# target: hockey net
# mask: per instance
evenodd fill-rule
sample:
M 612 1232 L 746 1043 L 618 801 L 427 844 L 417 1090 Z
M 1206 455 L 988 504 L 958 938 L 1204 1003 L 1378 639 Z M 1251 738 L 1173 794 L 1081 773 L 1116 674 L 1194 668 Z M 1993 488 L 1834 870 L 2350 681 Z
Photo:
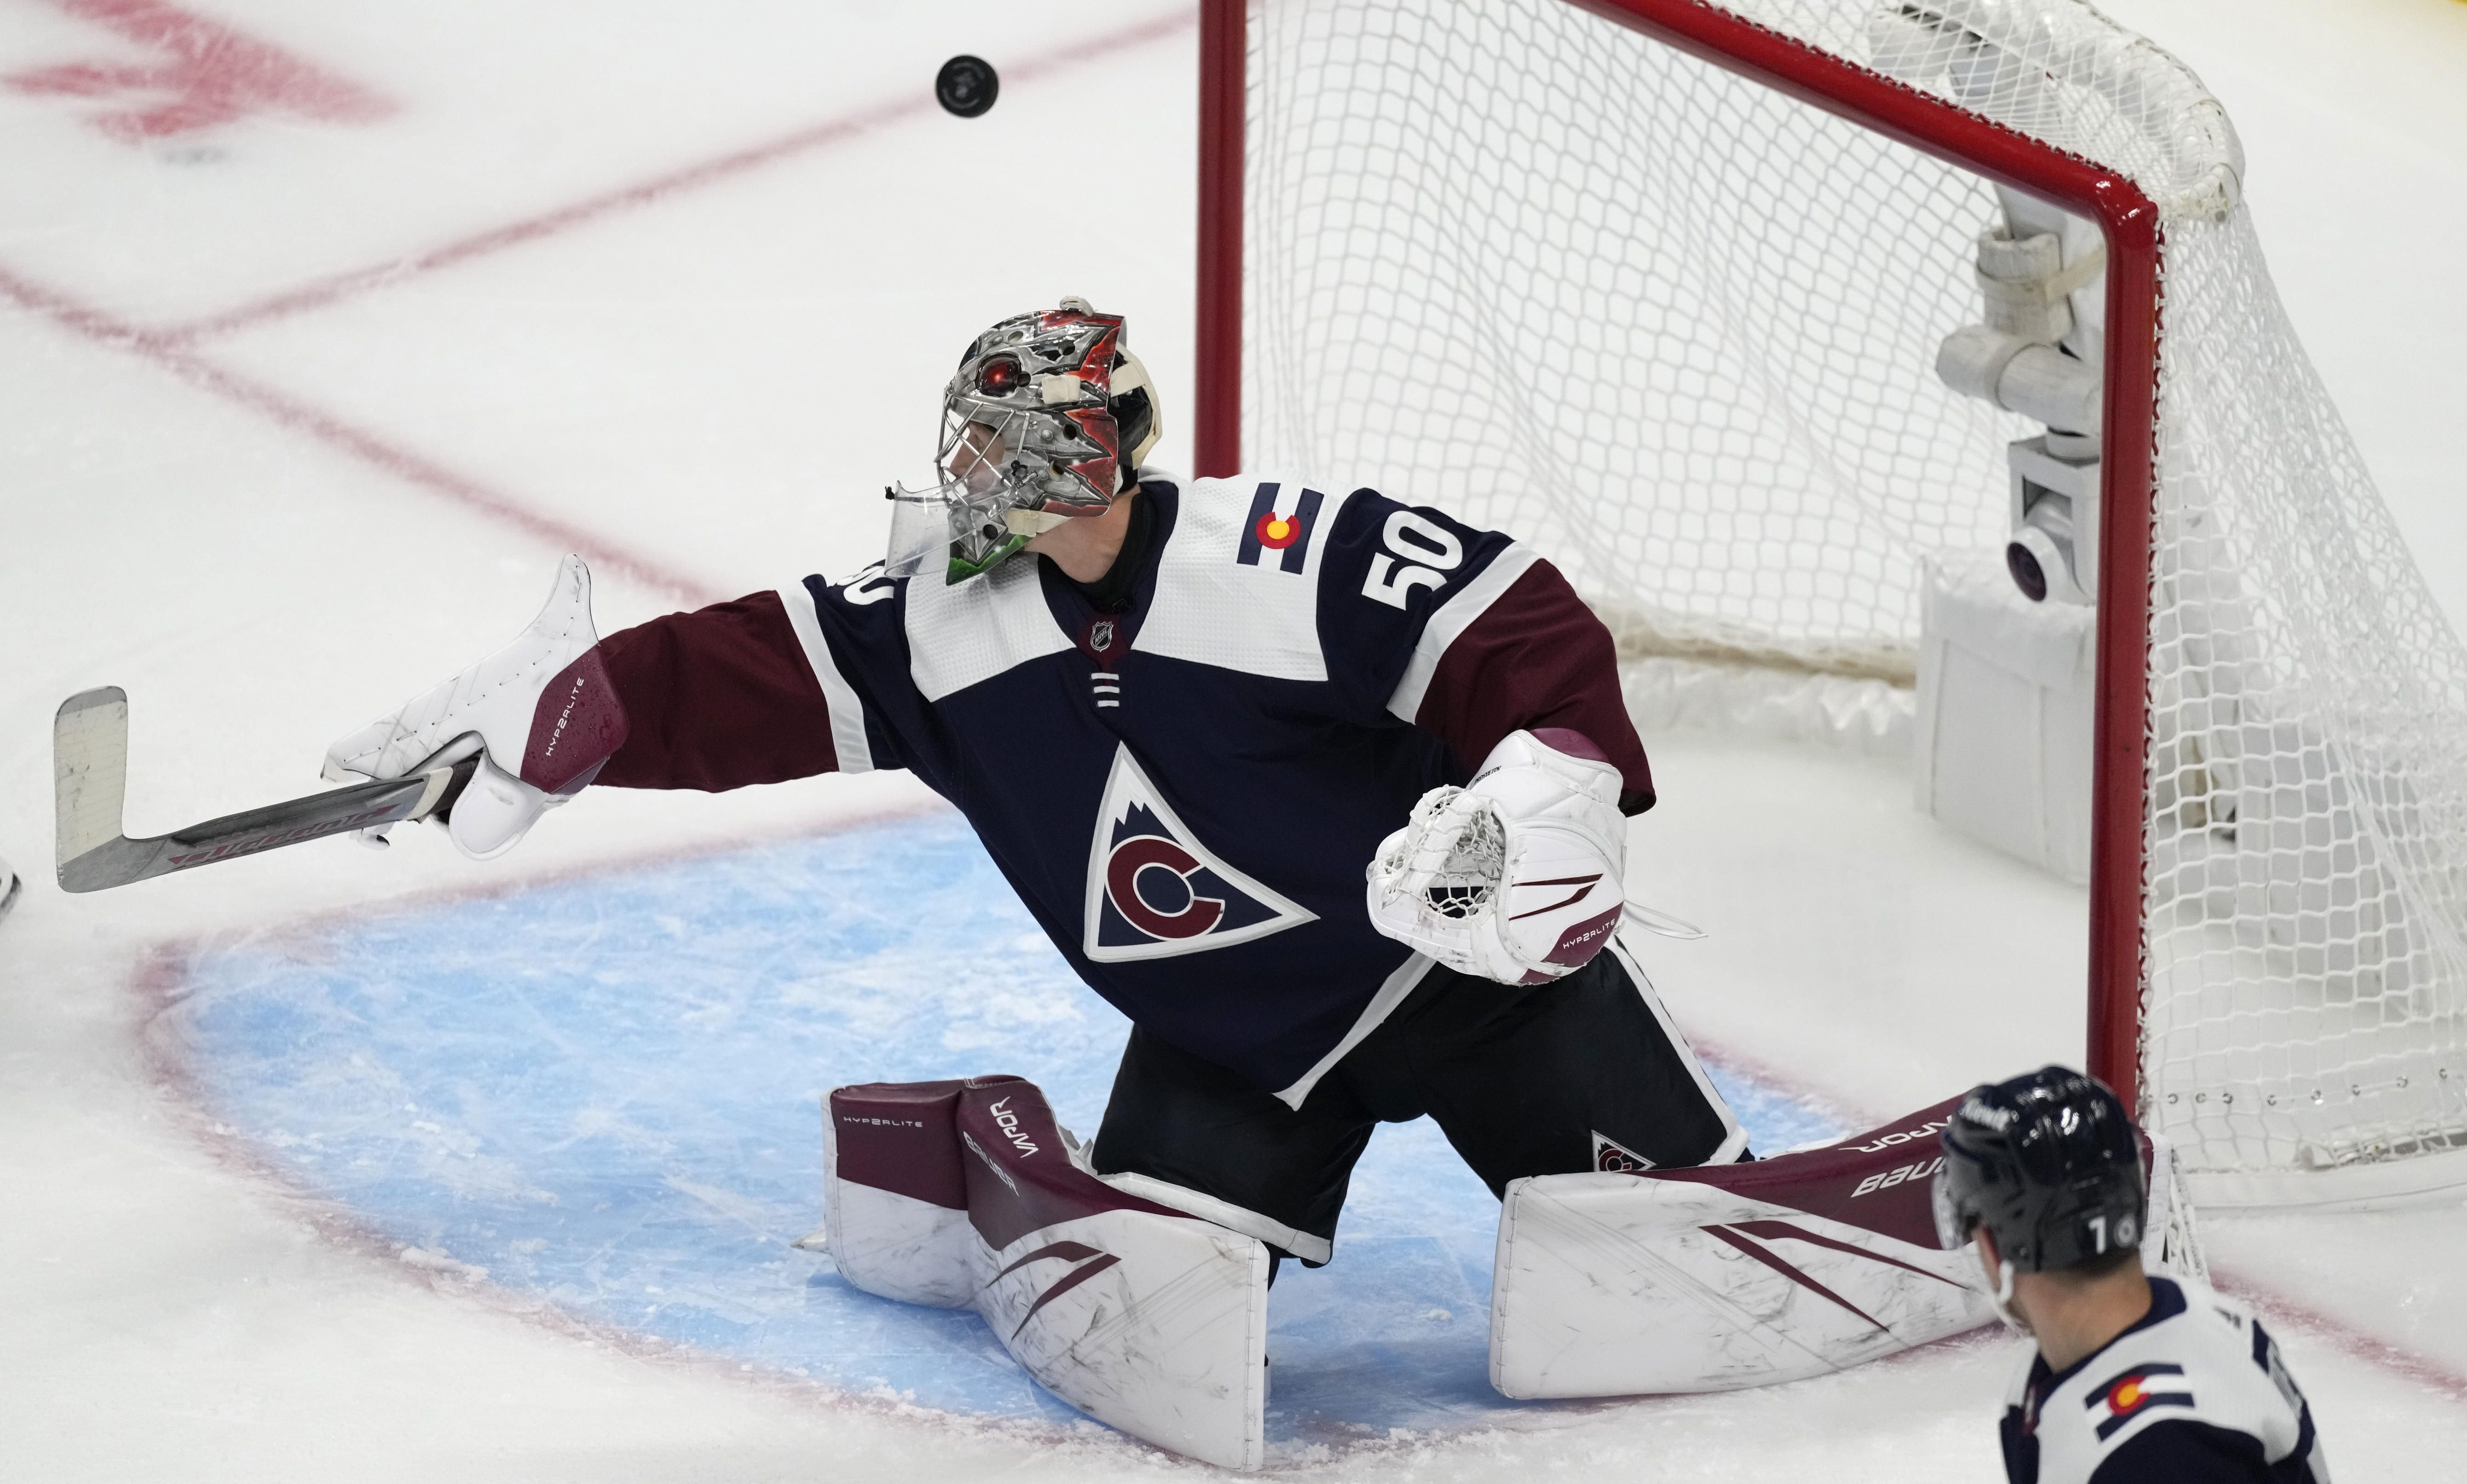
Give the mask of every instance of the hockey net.
M 1709 15 L 1756 45 L 1793 44 L 1916 96 L 2130 181 L 2158 214 L 2157 366 L 2108 371 L 2152 380 L 2153 427 L 2107 427 L 2108 463 L 2153 470 L 2147 585 L 2106 582 L 2098 622 L 2147 621 L 2147 645 L 2105 672 L 2101 738 L 2139 739 L 2139 821 L 2110 821 L 2094 868 L 2120 904 L 2093 952 L 2123 966 L 2099 1008 L 2131 1050 L 2104 1066 L 2178 1150 L 2198 1196 L 2245 1203 L 2373 1196 L 2456 1180 L 2467 1152 L 2467 655 L 2429 595 L 2278 304 L 2237 189 L 2242 161 L 2225 113 L 2180 62 L 2071 0 L 1600 0 L 1594 12 L 1555 0 L 1252 0 L 1240 17 L 1240 461 L 1376 483 L 1520 535 L 1558 563 L 1639 660 L 1900 686 L 1912 676 L 1925 559 L 2004 544 L 2005 445 L 2040 425 L 1946 389 L 1932 371 L 1939 340 L 1980 315 L 1972 253 L 1998 197 L 1953 143 L 1902 143 L 1643 32 Z M 2094 291 L 2071 296 L 2092 332 L 2108 307 Z

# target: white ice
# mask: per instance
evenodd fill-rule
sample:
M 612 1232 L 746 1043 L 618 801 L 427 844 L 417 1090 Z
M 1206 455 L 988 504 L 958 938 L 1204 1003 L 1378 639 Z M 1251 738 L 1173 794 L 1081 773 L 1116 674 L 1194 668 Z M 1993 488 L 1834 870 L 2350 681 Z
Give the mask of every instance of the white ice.
M 307 790 L 325 743 L 488 647 L 528 616 L 570 543 L 599 552 L 603 624 L 860 563 L 879 549 L 882 483 L 922 473 L 939 377 L 972 328 L 1064 292 L 1124 307 L 1167 394 L 1189 384 L 1194 37 L 1180 5 L 910 7 L 219 0 L 211 15 L 391 100 L 393 113 L 359 124 L 259 117 L 166 142 L 124 144 L 92 124 L 105 102 L 0 90 L 0 852 L 32 878 L 0 952 L 0 1476 L 33 1480 L 1085 1479 L 1189 1469 L 1098 1428 L 962 1421 L 653 1347 L 340 1234 L 329 1210 L 271 1181 L 190 1094 L 154 998 L 185 955 L 384 903 L 535 884 L 911 812 L 931 802 L 905 777 L 827 778 L 720 797 L 593 794 L 497 866 L 472 867 L 426 834 L 382 856 L 330 842 L 93 897 L 50 887 L 49 716 L 70 691 L 118 683 L 134 698 L 129 822 L 143 834 Z M 1708 1044 L 1855 1114 L 1889 1114 L 2081 1047 L 2082 897 L 1917 820 L 1889 763 L 1681 733 L 1651 739 L 1665 802 L 1638 828 L 1638 890 L 1714 935 L 1660 965 L 1676 1013 Z M 2454 622 L 2467 622 L 2467 517 L 2455 448 L 2467 303 L 2451 261 L 2467 235 L 2467 7 L 2451 0 L 2112 0 L 2105 9 L 2190 61 L 2235 115 L 2252 163 L 2247 187 L 2282 294 Z M 1493 1480 L 1572 1472 L 1639 1477 L 1994 1478 L 1993 1412 L 2012 1342 L 1989 1335 L 1818 1383 L 1734 1395 L 1542 1410 L 1484 1432 L 1284 1456 L 1280 1469 L 1318 1477 Z M 2467 1449 L 2467 1208 L 2207 1222 L 2213 1265 L 2276 1321 L 2343 1478 L 2449 1476 Z M 838 122 L 851 127 L 659 197 L 295 312 L 216 329 L 218 317 Z M 0 11 L 0 74 L 147 55 L 93 17 L 146 11 L 131 0 L 11 0 Z M 918 106 L 935 65 L 965 50 L 1004 68 L 1002 102 L 973 123 Z M 1180 420 L 1160 460 L 1187 462 Z

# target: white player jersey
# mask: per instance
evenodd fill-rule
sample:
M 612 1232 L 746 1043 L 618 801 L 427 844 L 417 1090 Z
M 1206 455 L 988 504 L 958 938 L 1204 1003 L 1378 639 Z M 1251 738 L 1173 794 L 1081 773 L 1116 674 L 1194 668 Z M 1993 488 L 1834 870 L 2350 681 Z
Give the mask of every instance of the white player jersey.
M 2306 1400 L 2282 1362 L 2276 1345 L 2249 1309 L 2188 1281 L 2153 1276 L 2150 1315 L 2094 1354 L 2059 1375 L 2034 1350 L 2011 1387 L 2002 1431 L 2008 1475 L 2013 1484 L 2182 1484 L 2191 1481 L 2271 1481 L 2275 1484 L 2328 1484 L 2328 1472 Z

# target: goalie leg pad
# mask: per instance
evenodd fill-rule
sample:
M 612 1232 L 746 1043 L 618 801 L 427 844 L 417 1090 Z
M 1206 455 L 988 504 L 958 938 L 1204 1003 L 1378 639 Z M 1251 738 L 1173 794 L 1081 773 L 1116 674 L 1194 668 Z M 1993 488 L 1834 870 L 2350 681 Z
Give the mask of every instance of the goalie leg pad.
M 1256 1469 L 1263 1462 L 1267 1250 L 1258 1241 L 1112 1186 L 1089 1173 L 1034 1085 L 1013 1076 L 838 1089 L 829 1098 L 829 1248 L 851 1284 L 887 1296 L 978 1310 L 1011 1355 L 1045 1387 L 1089 1415 L 1150 1443 L 1224 1468 Z
M 1994 1321 L 1976 1257 L 1937 1247 L 1930 1200 L 1938 1131 L 1958 1098 L 1830 1147 L 1753 1163 L 1645 1172 L 1539 1177 L 1509 1185 L 1497 1248 L 1491 1338 L 1491 1381 L 1510 1398 L 1558 1398 L 1725 1390 L 1821 1375 Z
M 887 1298 L 945 1308 L 968 1308 L 981 1285 L 977 1239 L 969 1225 L 955 1119 L 962 1080 L 844 1087 L 829 1092 L 825 1111 L 826 1248 L 843 1275 L 855 1287 Z

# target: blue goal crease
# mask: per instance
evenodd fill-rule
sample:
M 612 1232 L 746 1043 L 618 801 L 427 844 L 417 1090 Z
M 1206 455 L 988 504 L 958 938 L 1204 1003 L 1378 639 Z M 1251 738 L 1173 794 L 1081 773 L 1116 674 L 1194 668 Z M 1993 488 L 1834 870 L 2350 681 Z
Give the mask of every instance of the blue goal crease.
M 931 818 L 322 926 L 303 936 L 209 949 L 192 960 L 191 992 L 172 1008 L 215 1110 L 306 1187 L 350 1207 L 388 1240 L 441 1254 L 593 1319 L 832 1385 L 962 1412 L 1014 1417 L 1075 1416 L 1026 1378 L 974 1314 L 897 1304 L 852 1290 L 823 1258 L 789 1245 L 821 1223 L 821 1097 L 837 1084 L 1013 1072 L 1038 1083 L 1066 1125 L 1094 1133 L 1127 1023 L 1073 977 L 961 820 Z M 1381 1127 L 1353 1177 L 1335 1263 L 1318 1271 L 1288 1270 L 1271 1296 L 1272 1438 L 1429 1428 L 1513 1407 L 1487 1384 L 1487 1313 L 1497 1204 L 1428 1120 Z M 1716 1066 L 1711 1074 L 1762 1150 L 1845 1133 L 1822 1111 Z

